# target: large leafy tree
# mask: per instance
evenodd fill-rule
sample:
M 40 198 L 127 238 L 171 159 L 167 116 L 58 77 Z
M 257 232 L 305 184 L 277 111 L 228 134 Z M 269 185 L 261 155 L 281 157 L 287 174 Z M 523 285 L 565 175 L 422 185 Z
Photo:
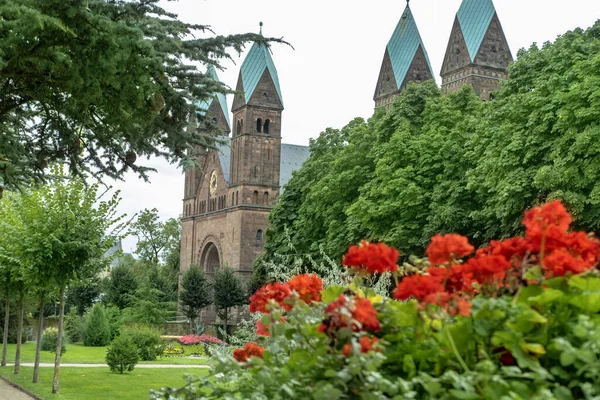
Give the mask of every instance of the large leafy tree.
M 213 298 L 214 304 L 223 323 L 224 333 L 226 336 L 228 332 L 228 325 L 231 308 L 246 304 L 247 298 L 242 283 L 240 279 L 231 268 L 225 266 L 217 270 L 214 277 L 213 290 Z
M 121 309 L 123 309 L 131 305 L 131 300 L 139 286 L 137 282 L 134 274 L 130 266 L 125 264 L 126 265 L 118 265 L 112 268 L 109 276 L 105 282 L 105 301 L 109 304 L 113 305 Z
M 207 139 L 195 129 L 186 129 L 192 115 L 204 124 L 204 114 L 197 112 L 195 100 L 207 100 L 217 92 L 223 92 L 227 89 L 204 72 L 206 64 L 218 66 L 231 50 L 239 52 L 248 41 L 268 42 L 274 40 L 255 34 L 215 36 L 207 26 L 185 23 L 161 7 L 158 0 L 5 0 L 0 3 L 0 137 L 0 161 L 8 163 L 0 166 L 6 185 L 28 183 L 30 177 L 43 179 L 47 172 L 46 167 L 54 161 L 66 162 L 74 175 L 85 171 L 118 178 L 130 168 L 144 176 L 147 169 L 135 163 L 136 155 L 157 155 L 190 163 L 185 151 L 195 145 L 207 145 Z
M 181 233 L 181 226 L 179 220 L 172 218 L 164 222 L 160 220 L 157 208 L 152 209 L 145 209 L 141 211 L 132 225 L 132 232 L 138 239 L 135 252 L 144 260 L 158 264 L 161 259 L 166 258 L 173 250 L 179 248 Z

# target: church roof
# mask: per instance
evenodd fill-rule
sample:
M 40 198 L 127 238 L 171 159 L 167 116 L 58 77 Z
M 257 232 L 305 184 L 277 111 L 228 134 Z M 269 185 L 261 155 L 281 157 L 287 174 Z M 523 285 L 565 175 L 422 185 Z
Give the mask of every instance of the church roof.
M 281 144 L 280 171 L 280 186 L 282 187 L 290 180 L 293 171 L 299 169 L 309 156 L 310 152 L 308 146 L 304 146 L 288 144 Z M 230 181 L 230 158 L 231 152 L 230 145 L 231 139 L 228 137 L 222 137 L 220 138 L 223 143 L 217 144 L 219 159 L 226 183 L 229 187 Z
M 409 6 L 407 6 L 404 11 L 397 25 L 387 46 L 388 53 L 390 58 L 394 74 L 398 88 L 402 85 L 411 65 L 420 44 L 422 48 L 430 71 L 432 71 L 430 62 L 424 45 L 414 18 Z
M 225 95 L 222 93 L 217 93 L 216 96 L 208 100 L 198 101 L 196 104 L 197 107 L 205 112 L 209 109 L 213 101 L 217 100 L 225 117 L 228 127 L 231 128 L 231 126 L 227 104 Z M 215 68 L 210 64 L 207 71 L 215 81 L 220 81 Z
M 255 42 L 250 50 L 243 63 L 240 72 L 243 84 L 244 95 L 246 103 L 249 102 L 265 70 L 268 70 L 282 105 L 283 107 L 283 100 L 279 83 L 278 74 L 268 48 L 264 44 L 260 44 Z
M 477 54 L 494 15 L 496 11 L 492 0 L 463 0 L 463 1 L 457 13 L 457 17 L 470 55 L 471 61 L 474 61 Z

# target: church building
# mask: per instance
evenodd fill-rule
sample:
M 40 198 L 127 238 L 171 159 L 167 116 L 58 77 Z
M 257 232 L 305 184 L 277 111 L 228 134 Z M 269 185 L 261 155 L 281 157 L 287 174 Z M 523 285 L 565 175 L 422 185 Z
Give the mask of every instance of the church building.
M 216 149 L 195 149 L 199 167 L 185 172 L 180 269 L 182 274 L 193 264 L 200 265 L 210 278 L 220 265 L 228 265 L 246 281 L 251 274 L 253 260 L 262 252 L 268 223 L 268 215 L 293 171 L 299 168 L 309 156 L 309 147 L 282 143 L 284 102 L 276 68 L 268 48 L 255 42 L 241 66 L 230 116 L 225 97 L 219 94 L 200 107 L 222 134 Z M 513 59 L 492 0 L 463 0 L 455 18 L 441 72 L 443 93 L 449 93 L 469 84 L 483 100 L 490 100 L 493 91 L 499 89 L 501 81 L 507 77 L 506 69 Z M 421 82 L 432 79 L 434 75 L 415 19 L 407 1 L 407 5 L 385 49 L 374 96 L 375 108 L 389 106 L 397 95 L 411 82 Z M 214 312 L 204 316 L 205 321 L 214 320 Z M 216 71 L 210 67 L 209 72 L 217 79 Z

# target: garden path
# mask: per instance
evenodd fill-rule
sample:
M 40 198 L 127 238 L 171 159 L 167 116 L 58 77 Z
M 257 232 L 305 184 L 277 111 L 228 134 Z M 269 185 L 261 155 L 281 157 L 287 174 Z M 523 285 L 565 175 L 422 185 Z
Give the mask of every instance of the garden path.
M 190 365 L 180 364 L 182 365 L 168 364 L 137 364 L 134 368 L 192 368 L 207 369 L 211 367 L 207 365 L 192 364 Z M 61 367 L 79 367 L 88 368 L 107 367 L 107 364 L 79 364 L 73 363 L 65 364 L 61 363 Z M 54 363 L 40 363 L 40 367 L 54 367 Z M 35 365 L 32 363 L 21 363 L 21 366 L 28 367 L 32 367 Z M 5 399 L 1 396 L 0 394 L 0 399 Z M 7 365 L 11 365 L 9 362 Z
M 0 399 L 13 400 L 30 400 L 34 399 L 34 398 L 19 390 L 14 387 L 5 381 L 0 378 Z

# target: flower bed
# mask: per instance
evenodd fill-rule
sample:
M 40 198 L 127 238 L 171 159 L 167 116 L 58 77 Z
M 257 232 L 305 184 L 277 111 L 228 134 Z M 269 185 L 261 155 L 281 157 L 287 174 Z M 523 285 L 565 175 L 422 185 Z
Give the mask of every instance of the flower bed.
M 210 349 L 210 345 L 227 346 L 227 343 L 213 336 L 204 334 L 199 335 L 189 334 L 191 335 L 162 337 L 168 341 L 162 354 L 163 357 L 177 357 L 200 356 L 211 355 Z
M 204 398 L 397 399 L 600 399 L 600 240 L 583 232 L 568 232 L 571 218 L 561 203 L 553 202 L 526 212 L 523 222 L 526 228 L 525 236 L 497 241 L 477 250 L 461 235 L 435 235 L 426 252 L 430 261 L 423 260 L 397 268 L 398 252 L 384 245 L 365 242 L 350 248 L 342 263 L 352 271 L 354 279 L 345 286 L 332 286 L 324 289 L 317 275 L 300 275 L 287 282 L 269 283 L 251 297 L 250 310 L 264 315 L 257 325 L 260 343 L 248 343 L 230 356 L 220 356 L 211 376 L 201 379 L 173 393 L 192 395 L 201 385 Z M 380 296 L 364 283 L 384 272 L 392 273 L 395 282 L 388 296 Z

